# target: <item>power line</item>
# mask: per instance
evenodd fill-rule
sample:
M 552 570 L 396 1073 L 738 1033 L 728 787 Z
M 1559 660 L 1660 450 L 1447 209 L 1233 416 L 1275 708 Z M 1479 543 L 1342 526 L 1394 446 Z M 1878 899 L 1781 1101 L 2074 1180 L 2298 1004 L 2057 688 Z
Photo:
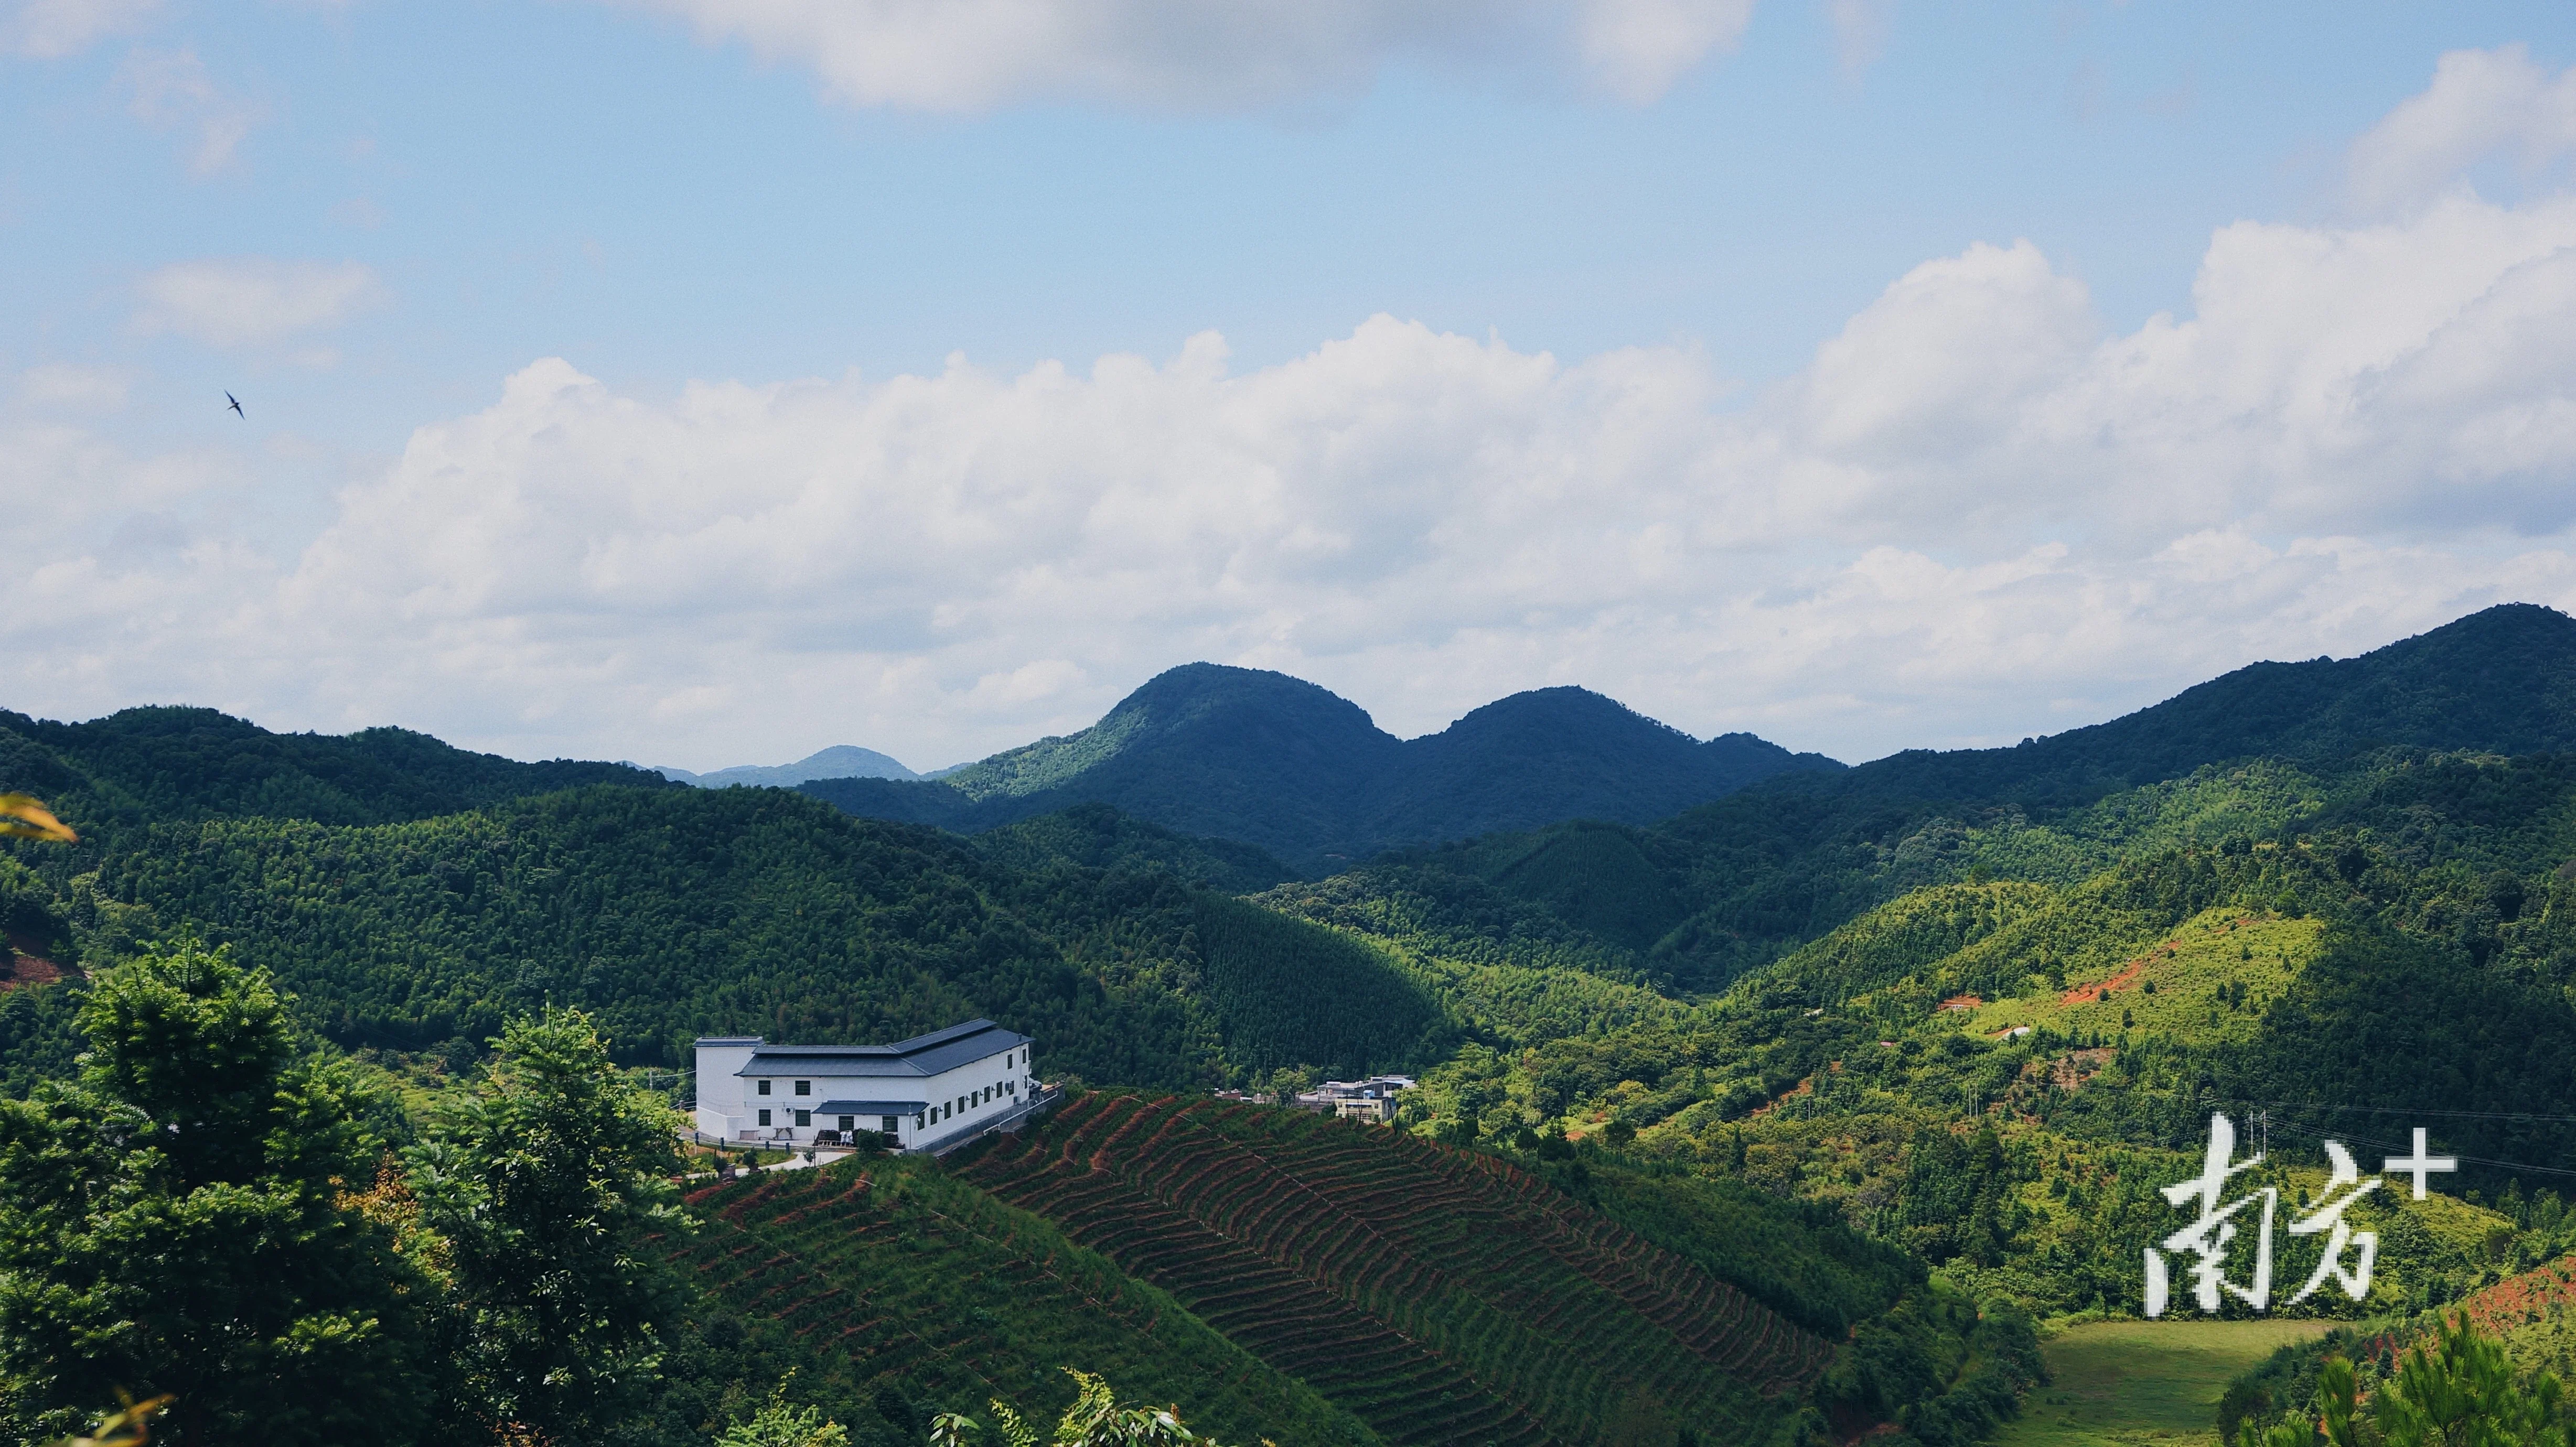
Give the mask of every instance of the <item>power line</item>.
M 2305 1102 L 2267 1101 L 2233 1098 L 2213 1098 L 2211 1103 L 2288 1110 L 2340 1111 L 2421 1117 L 2576 1122 L 2576 1115 L 2558 1115 L 2530 1112 L 2496 1112 L 2432 1110 L 2409 1107 L 2383 1107 Z
M 2452 1158 L 2463 1164 L 2473 1164 L 2515 1171 L 2525 1171 L 2557 1176 L 2576 1177 L 2576 1169 L 2572 1169 L 2467 1155 L 2456 1155 Z M 2401 1142 L 2361 1135 L 2350 1135 L 2350 1140 L 2385 1149 L 2411 1148 L 2411 1142 Z M 2285 1124 L 2280 1127 L 2285 1133 L 2315 1140 L 2330 1139 L 2321 1132 L 2306 1130 Z

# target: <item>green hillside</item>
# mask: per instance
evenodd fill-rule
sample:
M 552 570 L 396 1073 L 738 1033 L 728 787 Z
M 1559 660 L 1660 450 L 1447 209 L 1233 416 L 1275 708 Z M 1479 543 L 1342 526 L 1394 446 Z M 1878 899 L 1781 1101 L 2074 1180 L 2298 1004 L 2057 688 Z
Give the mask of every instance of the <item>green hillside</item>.
M 2262 764 L 2127 792 L 2040 824 L 2010 813 L 1961 829 L 1950 847 L 1952 883 L 1924 883 L 1800 947 L 1698 1007 L 1533 1037 L 1517 1051 L 1467 1049 L 1426 1077 L 1422 1124 L 1452 1136 L 1633 1130 L 1640 1155 L 1804 1199 L 1943 1266 L 1953 1279 L 2048 1310 L 2136 1308 L 2139 1251 L 2175 1224 L 2150 1186 L 2187 1177 L 2213 1110 L 2247 1121 L 2260 1109 L 2280 1152 L 2257 1176 L 2295 1194 L 2321 1185 L 2326 1137 L 2365 1157 L 2402 1153 L 2412 1124 L 2467 1162 L 2448 1192 L 2420 1205 L 2373 1198 L 2353 1218 L 2388 1242 L 2366 1310 L 2415 1310 L 2493 1279 L 2479 1242 L 2506 1225 L 2473 1204 L 2557 1186 L 2576 1165 L 2576 888 L 2558 867 L 2576 851 L 2576 774 L 2557 759 L 2381 752 L 2324 779 Z M 1380 871 L 1374 895 L 1342 901 L 1335 918 L 1389 948 L 1463 951 L 1450 912 L 1403 903 L 1446 880 L 1437 858 Z M 2313 1238 L 2284 1245 L 2279 1272 L 2296 1283 L 2315 1263 Z M 1497 951 L 1530 933 L 1518 920 L 1486 937 Z M 2042 878 L 1976 880 L 2019 863 Z M 2302 1309 L 2356 1310 L 2333 1296 Z M 2210 838 L 2176 819 L 2216 823 Z
M 1635 1231 L 1526 1169 L 1377 1128 L 1274 1109 L 1097 1093 L 1074 1102 L 1023 1139 L 990 1146 L 966 1167 L 965 1177 L 1162 1288 L 1265 1361 L 1304 1379 L 1390 1442 L 1668 1443 L 1684 1430 L 1715 1441 L 1790 1440 L 1819 1406 L 1872 1420 L 1896 1407 L 1888 1384 L 1841 1360 L 1835 1345 L 1855 1330 L 1886 1336 L 1872 1363 L 1917 1377 L 1935 1396 L 1991 1391 L 1959 1350 L 1971 1325 L 1913 1304 L 1926 1289 L 1900 1256 L 1739 1194 L 1707 1209 L 1641 1207 L 1633 1180 L 1608 1189 L 1652 1228 Z M 1768 1307 L 1738 1277 L 1791 1304 L 1790 1314 Z
M 152 936 L 190 929 L 276 971 L 317 1031 L 345 1045 L 473 1053 L 506 1013 L 553 1001 L 591 1009 L 631 1061 L 680 1064 L 694 1035 L 740 1031 L 814 1043 L 895 1038 L 983 1014 L 1038 1037 L 1049 1069 L 1089 1079 L 1181 1086 L 1227 1084 L 1251 1070 L 1303 1065 L 1340 1074 L 1428 1063 L 1443 1041 L 1441 1007 L 1384 959 L 1317 927 L 1232 906 L 1162 870 L 1117 873 L 1058 862 L 1014 869 L 932 832 L 857 819 L 785 791 L 591 788 L 406 823 L 348 827 L 299 820 L 222 818 L 134 827 L 76 850 L 26 851 L 6 879 L 22 940 L 45 939 L 63 964 L 108 963 Z M 0 1034 L 20 1071 L 69 1058 L 49 989 L 0 993 Z
M 1136 873 L 1162 871 L 1186 882 L 1229 894 L 1250 894 L 1294 878 L 1294 873 L 1262 849 L 1228 840 L 1184 835 L 1126 815 L 1106 804 L 1082 804 L 973 835 L 976 851 L 1001 867 L 1033 872 L 1061 865 Z
M 459 750 L 425 735 L 394 728 L 375 728 L 344 736 L 273 733 L 206 708 L 155 707 L 130 709 L 90 722 L 66 724 L 0 711 L 0 791 L 25 791 L 45 798 L 58 815 L 85 834 L 151 822 L 250 817 L 300 818 L 335 824 L 367 824 L 422 819 L 518 797 L 599 783 L 660 790 L 679 787 L 646 770 L 624 765 L 561 760 L 531 764 Z

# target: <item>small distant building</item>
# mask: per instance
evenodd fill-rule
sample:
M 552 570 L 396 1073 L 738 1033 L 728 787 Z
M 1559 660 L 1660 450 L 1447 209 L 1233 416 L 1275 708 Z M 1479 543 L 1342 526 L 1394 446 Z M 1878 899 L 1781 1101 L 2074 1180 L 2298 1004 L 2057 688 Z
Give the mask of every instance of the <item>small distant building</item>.
M 1295 1104 L 1300 1108 L 1341 1118 L 1366 1120 L 1381 1124 L 1393 1121 L 1400 1093 L 1415 1087 L 1415 1079 L 1400 1075 L 1378 1075 L 1359 1081 L 1325 1081 L 1317 1091 L 1295 1095 Z
M 787 1148 L 845 1143 L 861 1130 L 889 1136 L 904 1150 L 940 1150 L 1021 1118 L 1048 1103 L 1031 1063 L 1033 1041 L 982 1018 L 889 1045 L 843 1046 L 772 1045 L 761 1037 L 705 1037 L 696 1041 L 696 1128 L 701 1136 L 733 1143 Z

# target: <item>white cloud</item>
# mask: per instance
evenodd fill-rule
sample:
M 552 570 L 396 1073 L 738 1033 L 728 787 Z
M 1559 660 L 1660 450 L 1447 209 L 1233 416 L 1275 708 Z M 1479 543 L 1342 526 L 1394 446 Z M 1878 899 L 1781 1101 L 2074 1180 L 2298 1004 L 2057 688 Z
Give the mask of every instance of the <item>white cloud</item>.
M 1423 0 L 1398 5 L 1376 0 L 1242 0 L 1214 6 L 1179 0 L 947 0 L 625 0 L 683 18 L 708 42 L 741 42 L 762 59 L 811 66 L 836 98 L 855 105 L 972 113 L 1017 103 L 1071 100 L 1193 112 L 1253 111 L 1364 92 L 1385 65 L 1407 61 L 1451 69 L 1553 72 L 1629 104 L 1651 102 L 1711 54 L 1732 49 L 1749 23 L 1754 0 Z
M 2501 151 L 2511 151 L 2527 169 L 2543 166 L 2576 151 L 2576 67 L 2552 76 L 2530 60 L 2526 47 L 2518 43 L 2491 50 L 2460 50 L 2441 56 L 2432 86 L 2401 104 L 2353 144 L 2349 158 L 2350 185 L 2357 204 L 2376 212 L 2418 203 L 2452 184 L 2461 171 Z
M 384 293 L 371 269 L 357 262 L 326 263 L 252 258 L 198 260 L 168 265 L 146 275 L 138 285 L 143 304 L 134 321 L 139 331 L 174 332 L 221 347 L 268 342 L 298 333 L 336 327 L 360 311 L 381 301 Z
M 1827 11 L 1836 39 L 1839 62 L 1846 77 L 1858 77 L 1883 55 L 1894 22 L 1895 0 L 1829 0 Z
M 43 58 L 60 58 L 76 54 L 105 38 L 137 30 L 159 10 L 158 0 L 20 0 L 0 11 L 0 52 Z
M 68 363 L 48 363 L 29 368 L 18 374 L 18 395 L 25 404 L 50 409 L 111 412 L 123 407 L 128 393 L 128 377 L 121 368 Z
M 42 587 L 0 623 L 0 648 L 27 664 L 19 706 L 71 713 L 169 697 L 232 705 L 276 726 L 342 728 L 396 720 L 490 748 L 718 765 L 809 751 L 818 729 L 917 762 L 946 763 L 1084 724 L 1152 672 L 1196 658 L 1280 668 L 1331 685 L 1411 733 L 1517 688 L 1582 682 L 1702 735 L 1736 727 L 1858 758 L 1906 745 L 2008 740 L 2110 716 L 2251 659 L 2356 652 L 2500 600 L 2576 605 L 2576 197 L 2501 204 L 2438 187 L 2433 201 L 2366 225 L 2232 224 L 2211 235 L 2187 313 L 2112 332 L 2078 283 L 2029 243 L 1975 245 L 1899 276 L 1786 383 L 1744 402 L 1692 347 L 1640 347 L 1569 360 L 1380 316 L 1288 363 L 1238 370 L 1212 334 L 1159 361 L 1120 355 L 1002 376 L 957 360 L 937 375 L 692 384 L 669 398 L 619 392 L 552 358 L 510 376 L 490 407 L 419 427 L 395 463 L 356 482 L 299 556 L 273 560 L 189 520 L 231 463 L 134 457 L 59 422 L 0 437 L 0 507 L 46 541 Z M 202 334 L 239 340 L 292 307 L 200 307 Z M 365 288 L 359 281 L 295 315 L 328 320 Z
M 262 117 L 260 106 L 216 88 L 200 58 L 190 49 L 163 52 L 137 51 L 123 64 L 122 77 L 131 91 L 130 111 L 136 118 L 157 128 L 191 131 L 195 140 L 188 159 L 192 173 L 202 177 L 227 169 L 234 164 L 238 147 Z

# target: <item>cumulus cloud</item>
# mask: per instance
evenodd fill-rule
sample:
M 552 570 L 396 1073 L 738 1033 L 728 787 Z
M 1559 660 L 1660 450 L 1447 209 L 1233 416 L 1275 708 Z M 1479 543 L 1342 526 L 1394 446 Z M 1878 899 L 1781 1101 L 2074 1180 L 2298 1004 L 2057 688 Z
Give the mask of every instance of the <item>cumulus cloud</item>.
M 336 327 L 360 311 L 381 301 L 384 293 L 372 270 L 357 262 L 284 261 L 257 257 L 198 260 L 167 265 L 146 275 L 137 287 L 143 304 L 134 318 L 138 331 L 175 332 L 221 347 L 270 342 L 300 333 Z
M 938 374 L 693 384 L 668 397 L 617 390 L 560 358 L 531 362 L 484 408 L 419 427 L 394 463 L 357 481 L 297 557 L 268 559 L 186 520 L 216 463 L 131 456 L 59 420 L 0 437 L 0 505 L 53 539 L 44 586 L 0 623 L 0 647 L 31 666 L 29 704 L 65 711 L 188 696 L 300 728 L 401 721 L 514 753 L 631 756 L 706 768 L 856 741 L 928 767 L 1079 726 L 1160 668 L 1199 658 L 1282 669 L 1331 685 L 1411 733 L 1517 688 L 1581 682 L 1702 735 L 1737 727 L 1858 758 L 1909 745 L 2003 741 L 2104 718 L 2255 658 L 2354 653 L 2501 600 L 2576 605 L 2576 197 L 2500 203 L 2444 188 L 2391 218 L 2331 226 L 2238 222 L 2211 235 L 2186 312 L 2113 331 L 2078 282 L 2027 241 L 1978 244 L 1898 276 L 1789 379 L 1750 400 L 1730 398 L 1713 359 L 1685 345 L 1562 358 L 1379 316 L 1289 362 L 1243 369 L 1211 333 L 1156 359 L 1124 355 L 1003 375 L 956 360 Z
M 1884 52 L 1894 20 L 1895 0 L 1829 0 L 1827 11 L 1836 39 L 1839 62 L 1846 77 L 1856 77 L 1873 65 Z
M 128 392 L 128 377 L 120 368 L 60 362 L 37 365 L 19 373 L 18 396 L 27 404 L 52 409 L 95 411 L 113 411 L 123 406 Z
M 2461 171 L 2500 152 L 2509 152 L 2526 168 L 2539 168 L 2576 151 L 2576 67 L 2553 75 L 2531 61 L 2526 47 L 2518 43 L 2491 50 L 2460 50 L 2440 57 L 2432 86 L 2398 106 L 2352 145 L 2349 160 L 2350 187 L 2357 203 L 2373 212 L 2414 204 L 2453 184 Z
M 0 52 L 49 59 L 75 55 L 101 40 L 140 28 L 160 8 L 157 0 L 20 0 L 0 11 Z
M 741 42 L 763 59 L 810 66 L 834 96 L 850 104 L 973 113 L 1016 103 L 1068 100 L 1191 112 L 1252 111 L 1363 92 L 1386 64 L 1407 61 L 1450 69 L 1553 72 L 1625 103 L 1649 103 L 1711 54 L 1732 49 L 1750 21 L 1754 0 L 1427 0 L 1397 6 L 1377 0 L 1245 0 L 1223 5 L 1143 0 L 1068 5 L 1061 0 L 753 0 L 627 0 L 684 19 L 707 42 Z
M 122 76 L 131 93 L 129 110 L 138 119 L 153 127 L 190 132 L 194 140 L 188 154 L 191 172 L 203 177 L 232 167 L 238 147 L 262 117 L 260 106 L 218 88 L 193 49 L 172 51 L 137 51 L 123 65 Z

